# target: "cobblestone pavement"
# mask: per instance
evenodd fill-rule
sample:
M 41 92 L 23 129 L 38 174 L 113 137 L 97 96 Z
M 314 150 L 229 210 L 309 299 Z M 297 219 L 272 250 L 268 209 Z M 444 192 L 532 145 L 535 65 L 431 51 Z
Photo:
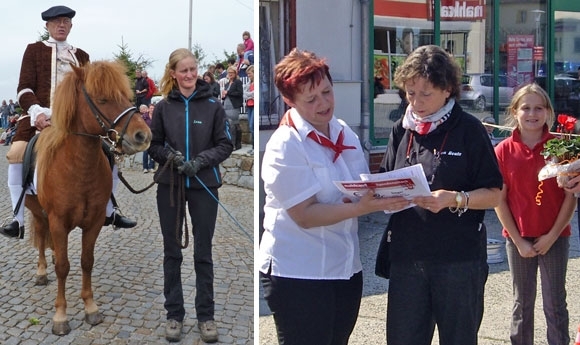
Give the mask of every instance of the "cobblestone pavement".
M 374 269 L 376 253 L 382 234 L 387 222 L 387 217 L 379 212 L 359 218 L 359 232 L 364 281 L 362 301 L 357 323 L 349 341 L 349 345 L 385 344 L 386 307 L 388 296 L 388 280 L 375 276 Z M 485 309 L 483 319 L 478 336 L 478 344 L 483 345 L 500 345 L 510 344 L 509 335 L 509 330 L 512 306 L 512 298 L 511 277 L 505 255 L 505 249 L 502 245 L 501 252 L 503 262 L 489 265 L 490 269 L 485 291 Z M 570 335 L 572 343 L 576 337 L 577 327 L 580 322 L 580 287 L 578 283 L 580 275 L 580 254 L 577 215 L 574 215 L 572 223 L 572 235 L 570 239 L 570 251 L 567 278 L 567 300 L 570 319 Z M 259 345 L 271 345 L 277 343 L 274 321 L 260 290 L 259 311 Z M 535 345 L 547 345 L 546 332 L 546 324 L 542 308 L 541 290 L 538 284 L 538 289 L 535 312 Z M 493 210 L 487 210 L 485 221 L 488 231 L 488 238 L 504 241 L 501 235 L 501 226 Z M 432 344 L 439 345 L 438 335 L 435 334 Z
M 66 293 L 68 305 L 67 313 L 72 330 L 70 334 L 62 337 L 53 335 L 51 331 L 57 285 L 53 267 L 49 267 L 49 285 L 45 287 L 33 286 L 38 252 L 28 244 L 28 231 L 23 241 L 0 237 L 0 345 L 61 344 L 168 344 L 164 337 L 165 323 L 165 312 L 163 305 L 162 239 L 155 200 L 155 186 L 142 194 L 133 194 L 121 183 L 115 194 L 124 214 L 139 222 L 135 229 L 113 231 L 111 227 L 103 227 L 96 246 L 92 283 L 95 300 L 104 316 L 104 322 L 94 327 L 84 323 L 84 307 L 80 294 L 81 277 L 80 262 L 80 229 L 75 229 L 69 237 L 70 272 L 67 281 Z M 242 226 L 242 231 L 220 206 L 214 240 L 214 254 L 216 318 L 220 344 L 254 344 L 253 242 L 249 239 L 253 233 L 253 190 L 225 185 L 220 190 L 220 201 Z M 195 284 L 192 247 L 191 243 L 184 253 L 182 273 L 186 313 L 183 337 L 179 344 L 201 344 L 194 308 Z M 0 194 L 0 220 L 11 216 L 10 200 L 6 185 L 7 164 L 4 157 L 8 147 L 0 145 Z M 145 188 L 152 180 L 153 174 L 143 174 L 139 164 L 123 169 L 123 175 L 135 189 Z M 34 317 L 41 322 L 35 326 L 29 321 Z M 27 232 L 29 224 L 26 219 Z

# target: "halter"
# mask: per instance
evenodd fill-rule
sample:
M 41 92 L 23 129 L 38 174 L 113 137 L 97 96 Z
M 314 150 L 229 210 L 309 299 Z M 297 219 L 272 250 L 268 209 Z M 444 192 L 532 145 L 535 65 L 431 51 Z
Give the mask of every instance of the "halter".
M 110 147 L 111 152 L 115 152 L 117 146 L 121 146 L 121 155 L 122 153 L 122 141 L 129 124 L 136 111 L 136 107 L 132 106 L 123 111 L 111 122 L 98 108 L 89 96 L 83 84 L 82 88 L 83 94 L 90 108 L 92 113 L 100 126 L 107 135 L 93 135 L 82 133 L 75 133 L 78 134 L 93 137 L 97 137 L 107 142 Z M 120 122 L 120 120 L 126 115 L 130 115 L 122 129 L 121 134 L 120 134 L 114 129 Z M 111 134 L 115 135 L 115 140 L 111 138 Z

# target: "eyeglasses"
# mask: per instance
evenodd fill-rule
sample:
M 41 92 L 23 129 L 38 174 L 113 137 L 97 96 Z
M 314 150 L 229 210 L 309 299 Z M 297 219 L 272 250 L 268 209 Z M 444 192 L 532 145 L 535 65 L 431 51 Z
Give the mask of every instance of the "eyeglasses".
M 72 20 L 69 18 L 52 18 L 54 19 L 50 19 L 49 22 L 52 23 L 59 25 L 61 24 L 68 25 L 72 23 Z

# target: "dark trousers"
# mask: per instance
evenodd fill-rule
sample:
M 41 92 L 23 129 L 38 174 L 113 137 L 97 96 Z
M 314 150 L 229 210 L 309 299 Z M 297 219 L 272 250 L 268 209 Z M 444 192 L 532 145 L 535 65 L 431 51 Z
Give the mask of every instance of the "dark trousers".
M 195 280 L 196 286 L 195 307 L 198 321 L 203 322 L 214 319 L 214 299 L 213 282 L 214 278 L 212 254 L 212 240 L 215 228 L 218 204 L 209 194 L 206 190 L 186 189 L 186 199 L 191 221 L 187 225 L 192 229 L 193 235 Z M 173 319 L 179 321 L 183 321 L 185 314 L 181 275 L 181 264 L 183 260 L 182 251 L 177 239 L 176 228 L 177 211 L 183 216 L 185 209 L 185 205 L 179 210 L 175 207 L 171 207 L 170 197 L 177 197 L 177 187 L 172 192 L 168 184 L 159 184 L 157 191 L 157 204 L 163 238 L 164 250 L 164 259 L 163 263 L 164 275 L 164 290 L 165 302 L 164 306 L 167 312 L 167 319 Z M 218 198 L 218 190 L 209 188 L 211 192 Z M 179 224 L 179 237 L 181 239 L 183 224 Z M 176 199 L 174 205 L 178 205 Z
M 445 345 L 477 345 L 477 334 L 483 317 L 484 299 L 484 287 L 488 273 L 488 267 L 486 261 L 476 261 L 453 263 L 433 263 L 429 262 L 391 263 L 387 311 L 387 345 L 431 345 L 436 324 L 438 329 L 440 344 Z
M 280 345 L 346 345 L 355 325 L 359 310 L 362 293 L 362 272 L 358 272 L 348 280 L 315 280 L 284 278 L 260 273 L 261 280 L 264 290 L 264 296 L 273 315 Z
M 531 258 L 523 258 L 510 237 L 506 242 L 506 253 L 512 277 L 512 281 L 514 301 L 510 333 L 511 344 L 516 345 L 534 344 L 534 313 L 537 290 L 537 277 L 539 269 L 543 302 L 543 309 L 547 325 L 547 339 L 549 345 L 562 345 L 570 343 L 569 328 L 569 316 L 566 299 L 567 294 L 565 285 L 569 252 L 569 237 L 559 237 L 545 255 L 541 255 Z
M 156 168 L 155 167 L 155 162 L 148 153 L 148 151 L 143 151 L 143 155 L 142 159 L 143 169 L 147 169 L 147 170 Z

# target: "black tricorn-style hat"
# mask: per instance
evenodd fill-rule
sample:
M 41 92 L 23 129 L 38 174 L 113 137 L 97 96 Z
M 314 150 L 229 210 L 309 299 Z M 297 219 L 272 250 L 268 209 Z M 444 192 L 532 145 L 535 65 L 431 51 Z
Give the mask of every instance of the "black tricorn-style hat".
M 41 16 L 44 21 L 48 21 L 51 19 L 59 17 L 65 17 L 72 18 L 75 16 L 76 12 L 73 10 L 65 6 L 53 6 L 47 10 L 43 12 L 42 12 Z

